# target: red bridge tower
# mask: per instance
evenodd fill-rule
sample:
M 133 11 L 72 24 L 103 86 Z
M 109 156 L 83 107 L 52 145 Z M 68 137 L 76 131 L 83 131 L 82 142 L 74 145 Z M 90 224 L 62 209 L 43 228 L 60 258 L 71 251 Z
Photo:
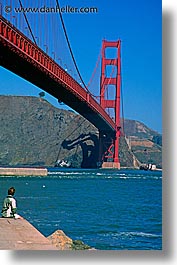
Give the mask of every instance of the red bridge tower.
M 121 76 L 121 55 L 120 57 L 121 42 L 120 40 L 116 41 L 109 41 L 103 40 L 102 47 L 102 66 L 101 71 L 100 94 L 100 104 L 104 110 L 105 110 L 109 113 L 110 110 L 111 112 L 110 114 L 115 123 L 115 127 L 116 131 L 114 135 L 109 134 L 105 131 L 100 131 L 99 133 L 100 141 L 99 160 L 102 164 L 102 168 L 120 168 L 119 155 L 119 142 L 121 125 L 120 124 L 120 98 Z M 116 57 L 111 59 L 107 57 L 107 53 L 106 51 L 108 47 L 111 54 L 116 50 Z

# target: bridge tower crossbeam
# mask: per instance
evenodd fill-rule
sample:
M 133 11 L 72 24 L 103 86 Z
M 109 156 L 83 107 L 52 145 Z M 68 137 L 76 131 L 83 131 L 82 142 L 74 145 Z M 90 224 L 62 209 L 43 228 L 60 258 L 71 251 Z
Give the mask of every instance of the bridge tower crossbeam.
M 102 130 L 103 131 L 99 131 L 100 150 L 99 151 L 99 160 L 101 163 L 103 168 L 120 168 L 119 153 L 119 142 L 121 125 L 120 124 L 120 98 L 121 76 L 121 40 L 115 41 L 111 41 L 103 40 L 102 47 L 102 65 L 101 69 L 100 92 L 100 105 L 106 112 L 108 109 L 112 109 L 114 124 L 115 122 L 115 133 L 114 135 Z M 116 48 L 116 57 L 111 59 L 106 57 L 106 49 L 108 48 L 112 50 Z M 110 67 L 115 70 L 114 75 L 108 76 L 106 68 Z M 111 93 L 111 99 L 107 96 Z

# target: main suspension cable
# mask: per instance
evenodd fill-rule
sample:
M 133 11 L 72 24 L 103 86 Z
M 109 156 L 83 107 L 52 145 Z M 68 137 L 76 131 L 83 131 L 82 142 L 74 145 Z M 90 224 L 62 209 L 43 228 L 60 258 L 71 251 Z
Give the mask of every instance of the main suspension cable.
M 59 14 L 61 21 L 65 36 L 68 46 L 70 53 L 74 63 L 75 67 L 80 79 L 83 84 L 85 88 L 88 92 L 89 93 L 90 93 L 81 75 L 79 70 L 75 59 L 72 50 L 69 40 L 66 29 L 63 18 L 61 12 L 59 12 Z M 60 1 L 56 0 L 57 7 L 60 11 L 60 7 L 59 2 Z

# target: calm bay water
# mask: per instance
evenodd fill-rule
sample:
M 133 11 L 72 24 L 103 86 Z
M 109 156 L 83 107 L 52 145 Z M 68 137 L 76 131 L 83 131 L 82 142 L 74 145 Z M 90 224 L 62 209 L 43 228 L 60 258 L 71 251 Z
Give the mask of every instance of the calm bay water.
M 0 195 L 0 201 L 1 205 L 9 187 L 13 185 L 16 189 L 16 197 L 18 204 L 18 213 L 30 222 L 41 232 L 46 236 L 59 229 L 63 230 L 67 235 L 73 239 L 78 239 L 89 245 L 98 249 L 107 250 L 117 250 L 132 249 L 137 250 L 162 249 L 162 172 L 148 172 L 133 170 L 126 170 L 122 171 L 112 170 L 80 170 L 72 169 L 68 170 L 54 169 L 49 169 L 49 177 L 0 177 L 0 184 L 1 188 Z

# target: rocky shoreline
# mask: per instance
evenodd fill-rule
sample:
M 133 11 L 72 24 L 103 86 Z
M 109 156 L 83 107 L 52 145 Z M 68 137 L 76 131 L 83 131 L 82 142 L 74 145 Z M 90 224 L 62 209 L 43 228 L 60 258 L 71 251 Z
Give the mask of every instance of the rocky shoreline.
M 54 233 L 47 237 L 42 234 L 31 224 L 27 220 L 23 219 L 5 218 L 0 218 L 0 250 L 56 250 L 54 251 L 61 250 L 95 250 L 95 249 L 85 244 L 79 240 L 73 240 L 67 236 L 62 230 L 58 230 L 54 232 Z
M 53 245 L 59 250 L 95 250 L 95 249 L 87 245 L 80 240 L 73 240 L 67 236 L 66 235 L 62 230 L 58 230 L 54 232 L 54 233 L 47 237 L 51 243 Z

